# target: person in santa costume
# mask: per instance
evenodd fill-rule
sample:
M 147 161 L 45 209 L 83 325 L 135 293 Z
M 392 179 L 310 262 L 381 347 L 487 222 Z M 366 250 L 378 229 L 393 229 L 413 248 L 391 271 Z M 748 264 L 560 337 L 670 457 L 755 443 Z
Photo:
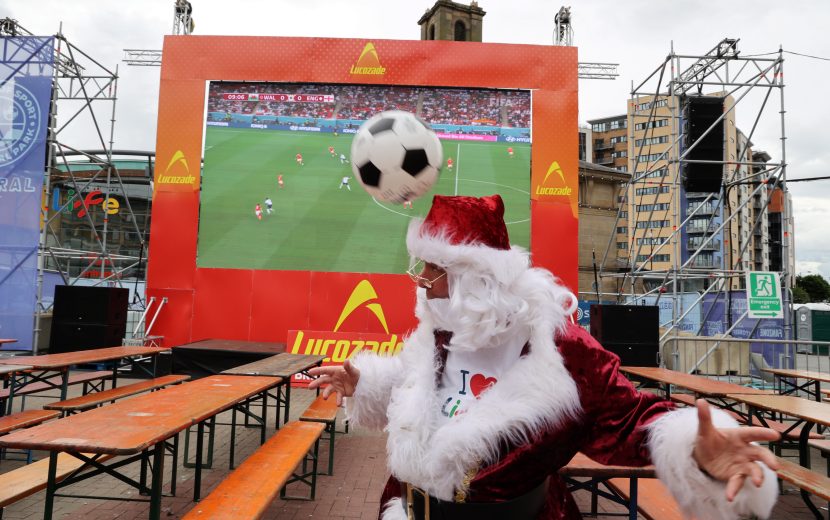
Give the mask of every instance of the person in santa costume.
M 419 323 L 400 354 L 390 358 L 362 352 L 342 366 L 312 369 L 312 389 L 325 384 L 324 397 L 336 392 L 338 403 L 346 396 L 346 412 L 351 423 L 387 432 L 387 461 L 391 476 L 382 494 L 381 519 L 580 519 L 576 504 L 557 473 L 578 451 L 603 464 L 639 466 L 654 463 L 658 477 L 671 491 L 686 514 L 701 520 L 729 520 L 751 515 L 767 519 L 777 499 L 776 462 L 770 451 L 753 443 L 778 439 L 778 434 L 768 429 L 739 427 L 731 417 L 699 400 L 697 408 L 680 409 L 652 394 L 638 392 L 618 371 L 620 358 L 602 348 L 588 333 L 568 320 L 577 307 L 576 298 L 547 270 L 531 267 L 528 251 L 509 244 L 502 199 L 497 195 L 482 198 L 436 195 L 426 219 L 411 222 L 406 239 L 410 254 L 424 263 L 409 270 L 418 285 L 416 312 Z

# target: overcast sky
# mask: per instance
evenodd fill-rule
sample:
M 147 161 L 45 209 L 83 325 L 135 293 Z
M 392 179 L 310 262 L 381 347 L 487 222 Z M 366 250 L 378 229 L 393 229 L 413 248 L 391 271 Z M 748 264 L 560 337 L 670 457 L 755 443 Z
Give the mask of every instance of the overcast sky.
M 728 2 L 693 0 L 583 0 L 571 3 L 573 28 L 580 61 L 619 62 L 620 77 L 615 81 L 580 80 L 580 121 L 624 113 L 633 81 L 639 85 L 664 59 L 673 44 L 677 54 L 703 54 L 724 38 L 740 38 L 739 48 L 744 55 L 776 51 L 780 45 L 789 51 L 826 58 L 822 60 L 785 54 L 786 153 L 789 179 L 829 175 L 830 141 L 826 136 L 830 118 L 830 102 L 826 93 L 830 78 L 830 39 L 827 35 L 827 24 L 830 20 L 830 1 L 735 0 Z M 107 67 L 119 67 L 118 96 L 114 142 L 117 149 L 154 150 L 159 74 L 159 68 L 120 65 L 124 48 L 161 49 L 163 36 L 172 32 L 174 0 L 0 0 L 0 17 L 11 17 L 36 35 L 56 34 L 62 21 L 65 37 Z M 417 40 L 420 36 L 417 21 L 433 0 L 280 0 L 192 0 L 197 35 L 245 35 L 408 39 Z M 791 183 L 796 223 L 796 271 L 801 274 L 818 273 L 830 278 L 830 248 L 827 229 L 830 222 L 830 181 Z M 479 4 L 486 12 L 483 33 L 485 42 L 549 45 L 553 40 L 554 17 L 562 3 L 538 0 L 479 0 Z M 778 100 L 766 110 L 753 139 L 757 148 L 767 150 L 776 162 L 781 159 L 779 104 Z M 89 122 L 78 120 L 61 141 L 86 149 L 100 146 L 90 131 Z M 758 112 L 758 103 L 736 109 L 738 125 L 748 133 Z M 109 121 L 111 106 L 98 111 L 101 120 Z M 69 111 L 62 107 L 59 119 Z

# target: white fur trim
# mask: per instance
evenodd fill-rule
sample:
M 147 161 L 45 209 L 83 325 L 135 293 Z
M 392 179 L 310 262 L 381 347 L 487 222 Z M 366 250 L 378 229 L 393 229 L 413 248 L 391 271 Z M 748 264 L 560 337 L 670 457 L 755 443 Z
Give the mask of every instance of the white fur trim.
M 393 387 L 397 386 L 403 378 L 404 374 L 402 368 L 401 355 L 393 357 L 383 357 L 370 352 L 360 352 L 351 361 L 354 367 L 360 371 L 360 376 L 353 397 L 346 400 L 346 415 L 350 423 L 375 430 L 381 430 L 386 426 L 387 420 L 386 413 Z
M 455 268 L 487 273 L 502 283 L 508 284 L 526 271 L 530 264 L 528 252 L 522 248 L 515 246 L 508 250 L 496 249 L 485 245 L 465 244 L 451 244 L 445 233 L 440 232 L 436 233 L 422 232 L 423 219 L 413 219 L 409 225 L 407 235 L 407 245 L 410 255 L 451 270 Z
M 407 514 L 401 498 L 393 498 L 384 504 L 381 519 L 384 520 L 407 520 Z
M 687 408 L 667 413 L 650 425 L 649 446 L 658 477 L 670 490 L 686 515 L 708 520 L 734 520 L 745 516 L 754 515 L 764 519 L 769 517 L 778 495 L 776 474 L 761 462 L 764 478 L 762 486 L 757 489 L 748 478 L 733 502 L 726 501 L 725 483 L 715 481 L 703 474 L 692 457 L 698 427 L 697 408 Z M 737 423 L 722 410 L 712 409 L 713 424 L 719 428 L 738 427 Z

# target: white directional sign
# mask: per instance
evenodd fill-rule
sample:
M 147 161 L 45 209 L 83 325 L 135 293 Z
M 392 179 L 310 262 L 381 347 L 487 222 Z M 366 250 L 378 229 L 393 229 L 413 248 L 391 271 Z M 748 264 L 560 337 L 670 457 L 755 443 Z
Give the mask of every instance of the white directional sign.
M 748 318 L 783 318 L 783 308 L 780 284 L 778 273 L 774 272 L 748 272 L 746 281 Z

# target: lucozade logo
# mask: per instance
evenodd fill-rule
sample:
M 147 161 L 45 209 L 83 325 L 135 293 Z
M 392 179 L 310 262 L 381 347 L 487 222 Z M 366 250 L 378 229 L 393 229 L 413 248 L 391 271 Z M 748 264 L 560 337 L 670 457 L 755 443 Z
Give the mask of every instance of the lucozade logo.
M 159 176 L 157 182 L 160 184 L 177 184 L 194 185 L 195 177 L 191 174 L 185 155 L 181 150 L 177 150 L 171 158 L 165 169 L 164 173 Z M 179 164 L 184 170 L 185 175 L 170 175 L 171 170 L 178 166 Z
M 361 280 L 353 290 L 342 311 L 333 331 L 337 332 L 344 321 L 354 310 L 363 305 L 375 315 L 387 334 L 389 331 L 381 305 L 377 302 L 372 302 L 372 300 L 377 300 L 378 297 L 371 283 L 367 280 Z
M 396 354 L 402 349 L 403 343 L 399 342 L 397 334 L 390 334 L 383 310 L 379 302 L 376 291 L 368 280 L 361 280 L 355 287 L 342 309 L 332 332 L 295 330 L 289 331 L 287 343 L 290 347 L 290 352 L 295 354 L 318 355 L 326 356 L 323 364 L 339 364 L 362 350 L 368 350 L 384 355 Z M 387 333 L 337 332 L 348 317 L 362 306 L 372 312 Z M 298 374 L 292 381 L 297 384 L 307 384 L 309 377 Z
M 386 69 L 381 64 L 378 55 L 374 46 L 371 42 L 367 42 L 356 63 L 351 66 L 350 70 L 350 74 L 355 75 L 385 75 Z
M 565 180 L 564 175 L 557 161 L 554 161 L 549 167 L 541 184 L 537 186 L 535 191 L 537 195 L 566 196 L 570 196 L 572 192 L 572 188 L 568 186 Z M 561 186 L 552 187 L 548 185 L 548 180 L 552 173 L 555 173 L 561 181 Z M 556 175 L 553 179 L 557 179 Z

